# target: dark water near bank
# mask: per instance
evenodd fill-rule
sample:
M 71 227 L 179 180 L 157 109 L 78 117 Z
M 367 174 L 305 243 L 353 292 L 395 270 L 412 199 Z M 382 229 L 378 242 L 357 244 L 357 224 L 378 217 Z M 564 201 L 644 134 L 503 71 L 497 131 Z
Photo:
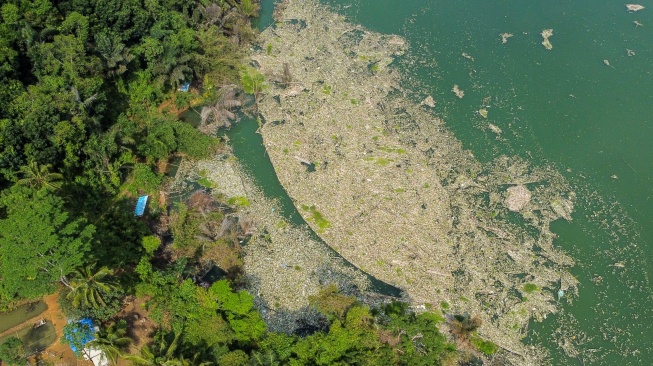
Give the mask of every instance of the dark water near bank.
M 555 222 L 553 226 L 558 236 L 556 243 L 578 261 L 572 272 L 581 282 L 579 297 L 570 302 L 562 301 L 563 313 L 531 326 L 527 342 L 543 344 L 551 350 L 554 365 L 651 365 L 653 358 L 653 291 L 650 278 L 653 268 L 653 105 L 653 2 L 644 2 L 646 10 L 628 14 L 623 2 L 576 0 L 549 1 L 483 0 L 454 1 L 450 0 L 401 1 L 397 0 L 324 0 L 351 20 L 375 31 L 403 35 L 411 45 L 410 57 L 397 64 L 411 79 L 413 88 L 423 96 L 432 95 L 437 103 L 436 112 L 463 143 L 482 161 L 489 161 L 501 154 L 520 155 L 538 165 L 554 165 L 569 179 L 578 195 L 577 209 L 572 223 Z M 580 354 L 567 357 L 556 344 L 564 338 L 576 345 Z M 552 51 L 542 47 L 541 30 L 553 28 Z M 457 99 L 450 90 L 455 83 L 466 92 L 464 99 Z M 503 130 L 500 140 L 486 128 L 489 121 Z M 477 112 L 481 107 L 489 110 L 488 120 L 481 119 Z M 514 34 L 502 45 L 500 33 Z M 474 62 L 461 56 L 463 52 L 473 57 Z

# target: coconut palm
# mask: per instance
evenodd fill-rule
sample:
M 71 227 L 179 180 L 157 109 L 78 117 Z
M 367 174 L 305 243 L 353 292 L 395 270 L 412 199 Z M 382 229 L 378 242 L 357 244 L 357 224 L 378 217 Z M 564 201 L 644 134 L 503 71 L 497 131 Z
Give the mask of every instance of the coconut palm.
M 71 289 L 67 296 L 72 301 L 72 305 L 77 308 L 82 305 L 98 308 L 106 305 L 102 295 L 119 288 L 112 280 L 113 271 L 105 266 L 93 272 L 95 265 L 87 265 L 89 266 L 77 268 L 71 275 L 69 286 Z
M 101 329 L 96 335 L 96 337 L 90 344 L 103 352 L 109 362 L 114 365 L 117 364 L 118 359 L 123 356 L 124 353 L 133 340 L 127 336 L 127 324 L 124 319 L 118 322 L 109 324 L 107 327 Z
M 152 344 L 142 347 L 140 355 L 136 355 L 126 356 L 125 359 L 133 362 L 134 364 L 142 366 L 209 366 L 213 363 L 204 361 L 203 362 L 202 351 L 198 351 L 192 347 L 184 350 L 181 343 L 182 331 L 175 331 L 171 340 L 170 334 L 159 331 L 154 337 Z M 185 356 L 189 354 L 193 356 L 189 358 Z
M 241 102 L 237 98 L 237 91 L 235 85 L 225 85 L 219 90 L 217 99 L 214 104 L 203 107 L 200 114 L 201 118 L 201 122 L 199 130 L 207 134 L 214 134 L 221 127 L 231 127 L 231 121 L 236 119 L 236 115 L 231 111 L 235 108 L 241 106 Z
M 41 165 L 34 161 L 32 161 L 27 165 L 21 167 L 18 173 L 22 175 L 22 178 L 17 181 L 17 184 L 23 185 L 39 189 L 43 188 L 55 190 L 59 189 L 61 187 L 63 180 L 63 176 L 58 173 L 50 172 L 51 164 Z

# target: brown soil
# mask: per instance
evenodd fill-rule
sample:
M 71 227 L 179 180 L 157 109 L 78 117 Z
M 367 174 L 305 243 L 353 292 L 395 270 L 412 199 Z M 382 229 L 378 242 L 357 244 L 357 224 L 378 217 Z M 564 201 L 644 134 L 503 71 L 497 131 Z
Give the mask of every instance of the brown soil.
M 119 317 L 125 319 L 128 324 L 128 334 L 134 341 L 130 348 L 130 354 L 137 354 L 140 348 L 151 340 L 152 334 L 156 328 L 156 324 L 149 316 L 149 312 L 145 308 L 145 303 L 149 300 L 146 298 L 137 298 L 129 296 L 125 301 L 123 308 L 119 314 Z M 122 363 L 118 362 L 120 366 Z
M 60 339 L 63 337 L 63 329 L 67 322 L 66 318 L 63 313 L 58 301 L 59 292 L 54 292 L 56 293 L 44 297 L 43 301 L 48 305 L 48 309 L 43 313 L 38 316 L 52 322 L 55 328 L 57 340 L 45 350 L 42 354 L 43 359 L 52 362 L 55 366 L 64 365 L 84 365 L 93 366 L 92 362 L 84 360 L 77 359 L 69 346 L 61 343 Z

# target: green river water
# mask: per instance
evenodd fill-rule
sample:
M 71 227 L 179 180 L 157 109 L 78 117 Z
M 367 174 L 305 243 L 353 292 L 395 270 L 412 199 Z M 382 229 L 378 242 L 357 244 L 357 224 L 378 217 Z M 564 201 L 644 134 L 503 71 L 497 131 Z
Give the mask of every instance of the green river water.
M 636 13 L 628 13 L 623 3 L 615 1 L 592 2 L 585 0 L 542 1 L 490 0 L 447 1 L 443 0 L 323 0 L 352 22 L 362 24 L 370 30 L 401 35 L 410 42 L 410 55 L 396 64 L 409 78 L 406 86 L 424 97 L 431 94 L 436 102 L 436 112 L 463 143 L 482 161 L 489 161 L 502 154 L 519 155 L 538 165 L 552 165 L 559 169 L 573 185 L 578 197 L 573 223 L 557 222 L 552 225 L 558 236 L 556 243 L 577 261 L 572 271 L 580 282 L 580 297 L 561 302 L 561 313 L 540 323 L 531 324 L 526 342 L 545 345 L 550 351 L 553 365 L 653 365 L 653 224 L 653 56 L 653 3 L 641 3 L 648 8 Z M 540 31 L 553 28 L 552 51 L 542 47 Z M 570 357 L 557 345 L 563 341 L 574 344 L 578 352 Z M 268 24 L 272 1 L 264 0 L 262 24 Z M 456 98 L 450 90 L 455 83 L 466 92 L 463 99 Z M 487 129 L 488 121 L 503 130 L 500 139 Z M 479 107 L 489 110 L 487 121 L 478 116 Z M 500 34 L 505 32 L 515 35 L 502 45 Z M 462 56 L 463 52 L 472 57 L 473 61 Z

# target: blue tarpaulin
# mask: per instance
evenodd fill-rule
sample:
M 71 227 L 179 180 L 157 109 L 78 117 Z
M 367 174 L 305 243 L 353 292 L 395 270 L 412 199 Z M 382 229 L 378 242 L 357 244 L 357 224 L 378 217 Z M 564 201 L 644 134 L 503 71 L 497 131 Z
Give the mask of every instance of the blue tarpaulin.
M 148 196 L 142 196 L 138 198 L 138 199 L 135 210 L 135 216 L 143 216 L 146 207 Z
M 185 82 L 181 85 L 180 90 L 182 92 L 188 92 L 190 88 L 190 82 Z
M 90 318 L 83 318 L 78 321 L 74 332 L 81 334 L 82 338 L 80 344 L 82 347 L 89 342 L 95 339 L 94 333 L 95 331 L 93 323 Z M 78 354 L 78 349 L 72 343 L 74 342 L 73 335 L 67 334 L 64 336 L 71 342 L 70 347 L 74 353 Z

